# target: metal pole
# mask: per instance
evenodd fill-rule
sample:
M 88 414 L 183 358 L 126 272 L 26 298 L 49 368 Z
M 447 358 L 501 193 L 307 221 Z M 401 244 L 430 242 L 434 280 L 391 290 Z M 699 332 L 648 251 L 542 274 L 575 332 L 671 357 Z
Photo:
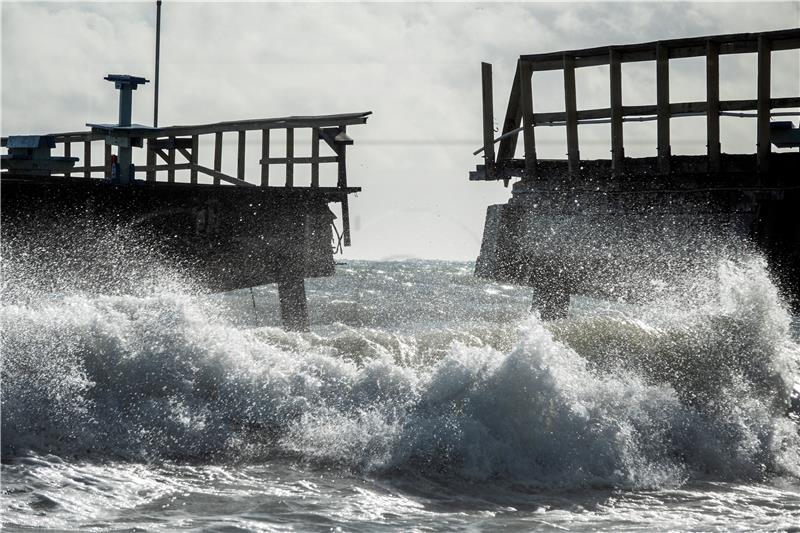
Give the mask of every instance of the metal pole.
M 155 92 L 154 101 L 154 119 L 153 117 L 154 127 L 158 127 L 158 111 L 159 89 L 159 79 L 160 57 L 160 42 L 161 20 L 161 8 L 162 0 L 157 0 L 156 4 L 157 8 L 156 21 L 156 37 L 155 60 L 155 65 L 154 88 Z

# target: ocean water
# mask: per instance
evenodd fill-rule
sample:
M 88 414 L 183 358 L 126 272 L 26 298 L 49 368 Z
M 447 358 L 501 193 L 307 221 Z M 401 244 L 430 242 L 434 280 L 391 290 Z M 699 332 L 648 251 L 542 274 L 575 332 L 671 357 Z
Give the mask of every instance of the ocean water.
M 800 531 L 800 432 L 788 413 L 790 391 L 800 375 L 800 331 L 759 257 L 727 258 L 674 291 L 663 286 L 637 305 L 574 296 L 568 318 L 546 323 L 530 312 L 531 290 L 475 279 L 471 263 L 423 261 L 387 262 L 349 261 L 333 278 L 307 281 L 312 326 L 310 333 L 286 333 L 278 327 L 277 294 L 272 286 L 223 294 L 206 294 L 167 268 L 137 279 L 131 294 L 95 294 L 76 289 L 27 286 L 23 280 L 59 277 L 5 261 L 2 311 L 2 524 L 4 530 L 101 531 L 297 531 L 764 530 Z

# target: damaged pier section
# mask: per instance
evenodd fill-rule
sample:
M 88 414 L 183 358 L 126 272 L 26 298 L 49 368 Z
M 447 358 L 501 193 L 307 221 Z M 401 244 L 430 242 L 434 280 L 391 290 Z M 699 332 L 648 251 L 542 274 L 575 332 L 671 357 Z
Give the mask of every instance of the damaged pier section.
M 121 91 L 119 124 L 89 124 L 91 131 L 5 137 L 1 140 L 8 153 L 3 155 L 2 192 L 2 233 L 4 239 L 37 239 L 49 229 L 69 224 L 79 231 L 82 223 L 124 227 L 127 233 L 152 244 L 203 285 L 214 291 L 236 290 L 270 283 L 278 284 L 281 315 L 284 326 L 297 331 L 309 328 L 304 279 L 334 275 L 334 250 L 351 244 L 348 197 L 361 189 L 347 185 L 346 147 L 354 143 L 347 133 L 347 126 L 364 124 L 371 112 L 318 116 L 298 116 L 155 128 L 130 123 L 130 92 L 147 79 L 116 75 L 107 77 Z M 223 165 L 223 141 L 231 136 L 236 140 L 235 174 L 225 172 Z M 135 167 L 131 153 L 136 147 L 146 150 L 146 165 Z M 271 154 L 271 139 L 279 133 L 286 146 L 280 155 Z M 296 167 L 310 168 L 310 182 L 302 185 L 295 178 Z M 321 167 L 331 167 L 334 183 L 322 185 Z M 310 155 L 296 155 L 299 143 L 310 143 Z M 93 147 L 102 146 L 102 161 L 93 161 Z M 256 138 L 260 149 L 248 151 L 248 139 Z M 331 203 L 340 205 L 340 218 L 330 209 Z M 203 154 L 203 147 L 212 146 L 213 154 Z M 248 174 L 255 167 L 257 176 Z M 39 248 L 47 251 L 47 242 Z
M 763 251 L 790 302 L 796 307 L 800 301 L 800 186 L 798 179 L 800 132 L 794 123 L 782 117 L 799 115 L 800 96 L 772 98 L 770 88 L 772 51 L 800 49 L 800 29 L 760 33 L 711 36 L 520 56 L 500 137 L 494 138 L 493 123 L 491 65 L 483 63 L 483 147 L 474 154 L 483 153 L 485 163 L 469 174 L 471 180 L 499 180 L 507 184 L 516 177 L 509 203 L 489 206 L 476 274 L 487 279 L 530 286 L 534 288 L 534 304 L 546 320 L 566 315 L 570 294 L 636 299 L 639 288 L 625 283 L 633 274 L 666 272 L 677 263 L 698 260 L 701 243 L 728 240 Z M 719 57 L 726 54 L 757 54 L 757 98 L 753 100 L 719 100 Z M 671 102 L 669 94 L 670 59 L 704 57 L 706 62 L 706 100 L 694 102 Z M 652 62 L 656 73 L 656 92 L 653 105 L 623 106 L 621 65 L 633 62 Z M 609 65 L 610 106 L 602 109 L 577 109 L 575 69 L 599 65 Z M 697 115 L 706 117 L 707 154 L 700 156 L 672 155 L 669 121 Z M 563 71 L 565 111 L 534 114 L 532 84 L 535 71 Z M 754 119 L 757 142 L 753 154 L 727 154 L 720 151 L 720 116 Z M 626 158 L 623 142 L 624 122 L 656 121 L 657 147 L 654 157 Z M 579 124 L 610 124 L 610 159 L 586 160 L 580 156 Z M 566 127 L 567 158 L 562 160 L 537 159 L 535 129 L 544 126 Z M 771 146 L 790 150 L 777 152 Z M 521 135 L 521 157 L 517 144 Z

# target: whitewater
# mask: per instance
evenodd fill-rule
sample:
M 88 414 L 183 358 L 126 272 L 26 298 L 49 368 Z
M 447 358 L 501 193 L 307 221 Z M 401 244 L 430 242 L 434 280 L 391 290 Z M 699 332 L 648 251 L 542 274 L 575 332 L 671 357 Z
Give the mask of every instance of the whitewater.
M 138 275 L 125 290 L 91 291 L 58 284 L 57 276 L 5 260 L 2 310 L 2 525 L 5 530 L 363 531 L 542 530 L 800 530 L 800 432 L 790 413 L 790 394 L 800 375 L 800 328 L 759 256 L 719 258 L 714 267 L 675 288 L 655 283 L 652 297 L 634 304 L 577 296 L 566 319 L 545 323 L 530 311 L 531 290 L 476 279 L 473 263 L 432 261 L 347 261 L 332 278 L 307 280 L 311 330 L 303 334 L 280 329 L 276 289 L 270 286 L 210 295 L 168 269 L 154 268 L 151 276 Z M 33 288 L 20 281 L 34 278 L 51 284 Z

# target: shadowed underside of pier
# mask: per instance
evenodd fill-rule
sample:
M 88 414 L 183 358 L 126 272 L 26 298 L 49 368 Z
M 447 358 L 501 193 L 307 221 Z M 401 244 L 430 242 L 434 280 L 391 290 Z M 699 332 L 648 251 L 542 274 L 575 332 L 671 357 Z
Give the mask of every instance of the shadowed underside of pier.
M 634 277 L 653 279 L 675 270 L 689 271 L 711 243 L 739 243 L 737 247 L 758 249 L 766 255 L 787 296 L 796 304 L 800 298 L 800 152 L 800 132 L 788 118 L 800 112 L 800 85 L 796 96 L 780 98 L 771 97 L 771 56 L 774 51 L 800 49 L 800 28 L 766 33 L 710 36 L 520 56 L 501 133 L 495 140 L 493 128 L 491 65 L 483 63 L 483 147 L 474 154 L 482 154 L 485 162 L 470 173 L 470 180 L 499 180 L 507 184 L 516 177 L 509 203 L 489 207 L 476 273 L 481 277 L 534 286 L 535 304 L 547 319 L 564 315 L 572 293 L 630 298 L 641 296 L 642 284 L 629 283 Z M 719 100 L 719 56 L 730 54 L 755 54 L 757 58 L 756 100 Z M 669 92 L 670 59 L 704 56 L 706 63 L 706 100 L 698 102 L 671 102 Z M 599 65 L 609 65 L 610 107 L 601 109 L 577 109 L 575 69 Z M 623 106 L 621 68 L 624 63 L 653 62 L 656 74 L 656 92 L 653 105 Z M 701 115 L 706 117 L 707 153 L 701 157 L 672 154 L 670 121 Z M 754 118 L 757 144 L 751 154 L 725 154 L 720 149 L 720 116 Z M 532 81 L 535 71 L 562 70 L 565 111 L 534 114 Z M 656 121 L 657 146 L 653 157 L 627 158 L 622 140 L 625 122 Z M 610 159 L 585 161 L 580 154 L 578 125 L 600 123 L 610 127 Z M 554 126 L 566 128 L 566 160 L 541 160 L 536 155 L 535 129 Z

